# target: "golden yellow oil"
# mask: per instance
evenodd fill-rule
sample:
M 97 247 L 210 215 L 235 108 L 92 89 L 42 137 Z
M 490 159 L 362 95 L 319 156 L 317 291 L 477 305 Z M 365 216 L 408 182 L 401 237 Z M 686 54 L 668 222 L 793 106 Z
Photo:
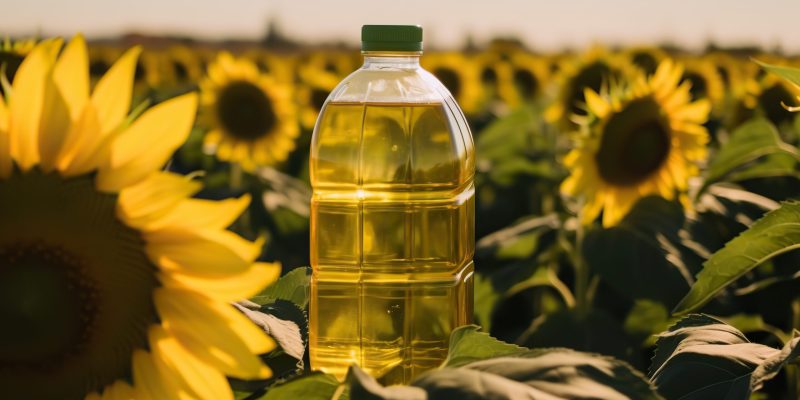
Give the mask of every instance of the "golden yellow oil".
M 473 311 L 474 197 L 474 159 L 472 139 L 460 112 L 440 103 L 329 103 L 322 112 L 315 131 L 311 153 L 311 177 L 313 190 L 311 218 L 311 261 L 313 269 L 310 311 L 310 366 L 343 378 L 350 364 L 356 364 L 386 384 L 406 383 L 420 373 L 438 366 L 446 358 L 450 332 L 458 326 L 470 323 Z

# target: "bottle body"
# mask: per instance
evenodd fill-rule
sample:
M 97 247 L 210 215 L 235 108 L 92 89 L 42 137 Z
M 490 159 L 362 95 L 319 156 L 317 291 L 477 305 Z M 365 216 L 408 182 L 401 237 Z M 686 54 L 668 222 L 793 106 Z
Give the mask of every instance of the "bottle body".
M 343 378 L 349 365 L 356 364 L 386 384 L 407 383 L 415 375 L 438 366 L 446 357 L 450 332 L 456 327 L 470 322 L 473 313 L 472 262 L 474 251 L 474 154 L 471 134 L 461 111 L 445 88 L 429 73 L 419 68 L 417 55 L 367 55 L 364 66 L 347 78 L 332 92 L 318 119 L 312 142 L 310 166 L 312 186 L 311 233 L 312 292 L 309 316 L 310 361 L 313 367 Z

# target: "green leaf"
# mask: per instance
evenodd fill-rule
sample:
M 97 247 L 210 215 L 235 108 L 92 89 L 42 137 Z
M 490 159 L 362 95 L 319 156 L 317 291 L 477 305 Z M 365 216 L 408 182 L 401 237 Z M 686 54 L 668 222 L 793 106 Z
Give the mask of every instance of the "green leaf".
M 333 399 L 340 384 L 334 376 L 317 372 L 312 373 L 272 387 L 258 400 L 280 400 L 284 399 L 311 400 L 329 400 Z
M 426 390 L 429 400 L 462 399 L 515 399 L 519 398 L 542 399 L 629 399 L 661 399 L 645 377 L 622 361 L 607 357 L 565 349 L 536 349 L 517 354 L 473 362 L 460 368 L 446 368 L 429 372 L 418 377 L 410 384 Z
M 734 171 L 727 176 L 726 180 L 730 182 L 737 182 L 752 179 L 789 176 L 800 177 L 800 175 L 797 170 L 797 161 L 793 156 L 783 153 L 777 153 L 766 156 L 758 162 L 746 168 Z
M 728 243 L 720 250 L 715 253 L 704 263 L 704 267 L 697 276 L 697 280 L 688 293 L 674 309 L 672 313 L 683 314 L 696 310 L 710 300 L 713 296 L 747 272 L 775 256 L 800 247 L 800 202 L 795 201 L 783 202 L 778 209 L 769 212 L 762 218 L 754 223 L 750 228 Z
M 682 239 L 678 236 L 684 220 L 682 207 L 678 203 L 668 201 L 658 197 L 645 197 L 637 202 L 620 224 L 612 228 L 591 230 L 587 233 L 581 250 L 590 269 L 596 273 L 619 294 L 632 300 L 647 298 L 671 306 L 677 302 L 690 286 L 692 272 L 686 265 L 699 265 L 699 258 L 695 261 L 696 254 L 680 246 Z
M 800 86 L 800 69 L 796 68 L 781 66 L 773 65 L 754 60 L 758 64 L 770 72 L 775 74 L 788 81 L 795 85 Z
M 637 337 L 643 337 L 643 346 L 650 346 L 655 344 L 656 338 L 654 335 L 661 332 L 670 326 L 669 312 L 663 304 L 651 300 L 643 299 L 635 300 L 634 306 L 628 314 L 624 323 L 624 328 L 626 332 Z
M 776 128 L 767 119 L 757 118 L 747 122 L 740 126 L 732 133 L 730 138 L 711 161 L 708 168 L 704 184 L 700 192 L 712 184 L 720 181 L 739 168 L 761 157 L 773 154 L 787 154 L 797 158 L 798 150 L 782 141 Z
M 528 350 L 513 344 L 508 344 L 490 336 L 488 333 L 480 332 L 480 327 L 473 325 L 458 327 L 451 333 L 448 356 L 442 365 L 444 367 L 458 367 L 477 360 L 506 355 L 518 354 Z
M 481 274 L 474 274 L 474 314 L 477 318 L 479 323 L 489 332 L 491 329 L 491 318 L 496 304 L 500 298 L 500 294 L 493 287 L 492 281 Z
M 660 393 L 668 398 L 695 399 L 748 399 L 751 393 L 759 389 L 765 381 L 773 378 L 785 364 L 797 358 L 798 354 L 797 344 L 800 338 L 795 338 L 781 350 L 754 343 L 750 343 L 742 333 L 733 327 L 706 315 L 690 315 L 677 323 L 659 337 L 656 351 L 650 370 L 651 381 L 656 385 Z
M 568 309 L 555 312 L 536 319 L 516 342 L 529 347 L 543 348 L 550 347 L 564 347 L 586 352 L 597 353 L 622 359 L 629 358 L 634 349 L 638 349 L 638 343 L 632 340 L 623 329 L 622 324 L 616 321 L 614 317 L 602 309 L 598 308 L 585 313 L 578 312 L 574 309 Z M 638 361 L 634 358 L 629 361 Z
M 294 269 L 280 278 L 274 283 L 250 300 L 260 305 L 270 304 L 279 299 L 291 301 L 303 309 L 307 306 L 309 296 L 310 278 L 311 269 L 308 267 L 300 267 Z
M 350 396 L 352 399 L 365 400 L 425 400 L 428 398 L 424 390 L 415 387 L 398 385 L 386 387 L 381 386 L 376 380 L 357 366 L 350 366 L 346 380 L 350 385 Z

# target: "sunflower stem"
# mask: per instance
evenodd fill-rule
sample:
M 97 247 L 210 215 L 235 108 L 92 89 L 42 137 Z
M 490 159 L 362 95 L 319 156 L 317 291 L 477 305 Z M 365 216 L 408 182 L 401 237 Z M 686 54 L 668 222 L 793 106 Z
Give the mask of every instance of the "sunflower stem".
M 244 186 L 244 174 L 240 164 L 235 162 L 230 164 L 229 186 L 232 192 L 238 195 L 245 191 Z M 234 230 L 243 233 L 251 233 L 250 228 L 250 214 L 246 209 L 234 224 Z
M 574 250 L 575 284 L 575 307 L 578 313 L 582 315 L 589 311 L 590 272 L 583 256 L 582 250 L 586 227 L 583 224 L 583 205 L 578 215 L 578 224 L 576 230 L 576 236 Z

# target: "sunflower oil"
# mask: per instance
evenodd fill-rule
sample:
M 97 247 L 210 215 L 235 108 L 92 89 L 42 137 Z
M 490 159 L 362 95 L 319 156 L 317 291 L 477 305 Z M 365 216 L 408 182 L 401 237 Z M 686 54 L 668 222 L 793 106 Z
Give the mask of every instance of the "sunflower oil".
M 391 53 L 366 51 L 364 66 L 342 82 L 331 94 L 318 119 L 313 136 L 310 162 L 313 191 L 311 213 L 311 261 L 313 269 L 310 309 L 310 366 L 343 378 L 350 364 L 356 364 L 386 384 L 406 383 L 420 373 L 438 366 L 446 358 L 450 331 L 471 321 L 473 309 L 474 197 L 474 159 L 472 137 L 463 115 L 451 95 L 433 76 L 419 67 L 419 52 L 396 51 Z

